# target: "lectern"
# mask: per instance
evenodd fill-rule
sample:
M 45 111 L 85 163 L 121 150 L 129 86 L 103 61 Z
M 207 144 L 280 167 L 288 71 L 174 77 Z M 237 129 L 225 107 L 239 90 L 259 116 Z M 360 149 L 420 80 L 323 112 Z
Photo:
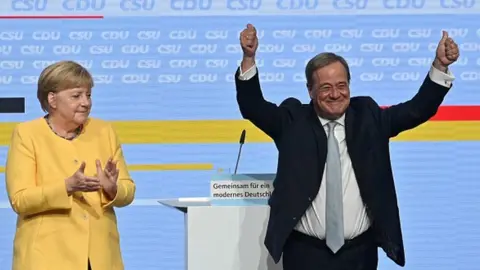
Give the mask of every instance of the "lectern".
M 243 174 L 245 175 L 216 175 L 211 182 L 211 197 L 199 198 L 181 198 L 160 200 L 159 203 L 184 213 L 185 219 L 186 252 L 185 257 L 186 261 L 185 265 L 187 270 L 283 270 L 282 263 L 275 264 L 264 246 L 264 239 L 268 220 L 269 210 L 266 200 L 265 195 L 271 193 L 274 175 Z M 214 194 L 222 194 L 221 198 Z M 265 197 L 259 198 L 260 194 Z

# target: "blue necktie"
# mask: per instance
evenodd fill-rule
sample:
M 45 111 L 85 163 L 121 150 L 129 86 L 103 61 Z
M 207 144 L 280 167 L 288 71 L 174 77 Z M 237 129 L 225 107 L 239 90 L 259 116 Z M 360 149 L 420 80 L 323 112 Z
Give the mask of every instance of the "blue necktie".
M 328 137 L 328 145 L 326 171 L 326 244 L 335 254 L 344 244 L 344 234 L 343 211 L 343 197 L 342 184 L 341 169 L 339 149 L 338 142 L 334 135 L 334 129 L 337 123 L 332 121 L 328 123 L 329 132 Z

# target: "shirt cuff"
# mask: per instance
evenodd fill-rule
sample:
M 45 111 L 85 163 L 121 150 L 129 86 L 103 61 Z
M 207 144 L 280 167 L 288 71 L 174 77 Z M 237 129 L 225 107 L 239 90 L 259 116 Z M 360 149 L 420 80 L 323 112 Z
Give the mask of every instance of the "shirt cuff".
M 431 68 L 429 72 L 429 76 L 431 80 L 435 83 L 445 87 L 450 88 L 455 78 L 453 74 L 448 69 L 446 73 L 441 71 L 437 69 L 433 66 L 431 66 Z
M 257 72 L 255 63 L 254 65 L 245 72 L 242 71 L 241 66 L 239 67 L 240 71 L 240 73 L 238 77 L 238 79 L 244 81 L 249 80 L 255 76 Z

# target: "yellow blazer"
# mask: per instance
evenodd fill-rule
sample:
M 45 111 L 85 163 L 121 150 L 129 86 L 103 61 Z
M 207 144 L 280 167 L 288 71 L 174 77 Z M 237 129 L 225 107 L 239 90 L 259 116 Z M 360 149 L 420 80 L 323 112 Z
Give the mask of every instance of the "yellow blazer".
M 18 214 L 17 225 L 14 243 L 13 270 L 87 270 L 87 262 L 89 258 L 93 270 L 124 270 L 119 241 L 119 236 L 114 208 L 127 206 L 134 200 L 135 185 L 128 172 L 120 143 L 112 127 L 106 121 L 90 118 L 79 136 L 71 141 L 59 137 L 52 132 L 44 118 L 40 118 L 31 121 L 18 124 L 14 130 L 8 154 L 5 174 L 7 191 L 12 208 Z M 117 196 L 111 201 L 107 200 L 102 191 L 94 192 L 78 192 L 69 197 L 66 192 L 65 179 L 71 176 L 79 167 L 82 161 L 86 162 L 85 174 L 92 176 L 96 174 L 95 160 L 100 158 L 103 167 L 111 156 L 117 161 L 119 172 Z

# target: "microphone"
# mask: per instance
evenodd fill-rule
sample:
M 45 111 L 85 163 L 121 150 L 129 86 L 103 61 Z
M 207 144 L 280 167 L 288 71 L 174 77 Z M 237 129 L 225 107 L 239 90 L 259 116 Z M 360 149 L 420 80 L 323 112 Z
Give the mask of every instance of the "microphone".
M 239 141 L 240 147 L 239 145 L 239 150 L 236 162 L 235 171 L 234 169 L 234 174 L 237 174 L 237 171 L 240 158 L 241 154 L 242 147 L 245 142 L 246 134 L 246 130 L 244 129 L 241 134 Z

